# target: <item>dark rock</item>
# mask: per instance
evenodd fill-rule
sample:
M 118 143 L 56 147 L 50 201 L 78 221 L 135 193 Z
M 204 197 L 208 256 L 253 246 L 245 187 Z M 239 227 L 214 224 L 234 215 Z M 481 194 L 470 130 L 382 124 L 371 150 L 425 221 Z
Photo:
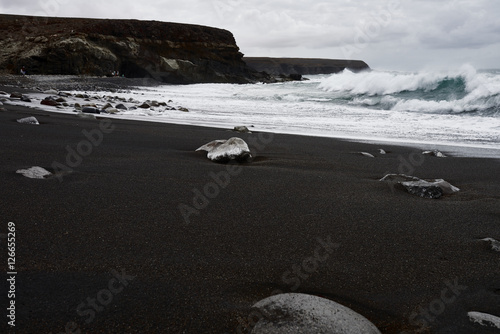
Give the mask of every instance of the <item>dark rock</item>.
M 298 73 L 291 73 L 290 75 L 289 73 L 289 78 L 293 81 L 301 81 L 302 79 L 302 75 Z
M 188 108 L 182 107 L 177 107 L 177 110 L 185 112 L 189 112 Z
M 233 131 L 237 132 L 246 133 L 251 133 L 251 131 L 245 126 L 235 126 L 233 129 Z
M 60 97 L 56 99 L 55 100 L 55 101 L 60 103 L 67 102 L 66 99 L 65 99 L 61 97 Z
M 0 54 L 0 69 L 17 74 L 23 65 L 32 74 L 55 74 L 104 76 L 115 71 L 129 78 L 153 79 L 160 82 L 176 84 L 205 83 L 248 83 L 269 80 L 270 76 L 258 72 L 246 65 L 232 34 L 226 30 L 197 25 L 152 21 L 47 17 L 37 17 L 0 14 L 0 35 L 7 37 L 8 42 L 1 43 Z
M 83 107 L 81 111 L 84 113 L 96 114 L 100 114 L 100 110 L 94 107 Z
M 151 107 L 148 103 L 145 102 L 143 103 L 137 107 L 141 108 L 146 109 L 147 109 Z
M 128 110 L 128 108 L 123 104 L 118 104 L 114 107 L 117 109 L 124 110 Z
M 59 106 L 60 104 L 51 98 L 45 98 L 45 99 L 41 101 L 42 106 L 43 105 L 52 106 Z
M 20 99 L 21 101 L 30 103 L 32 102 L 31 99 L 26 96 L 23 95 Z
M 358 60 L 319 59 L 313 58 L 280 58 L 258 57 L 244 57 L 243 59 L 249 66 L 258 71 L 263 71 L 273 75 L 278 75 L 282 74 L 287 75 L 293 75 L 298 74 L 303 75 L 326 74 L 337 73 L 347 69 L 357 72 L 363 70 L 369 70 L 369 66 L 365 62 Z
M 113 106 L 112 107 L 111 103 L 107 103 L 101 108 L 103 109 L 112 108 Z
M 17 92 L 13 92 L 10 94 L 10 98 L 12 98 L 21 99 L 23 95 L 21 94 L 23 93 Z

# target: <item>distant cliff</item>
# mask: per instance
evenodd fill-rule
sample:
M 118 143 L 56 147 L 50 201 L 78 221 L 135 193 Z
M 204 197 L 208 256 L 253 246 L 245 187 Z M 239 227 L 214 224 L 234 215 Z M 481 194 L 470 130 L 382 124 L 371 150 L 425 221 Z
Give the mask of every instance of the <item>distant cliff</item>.
M 104 76 L 116 71 L 128 77 L 151 77 L 161 82 L 178 84 L 197 83 L 244 83 L 268 80 L 266 76 L 247 66 L 231 32 L 215 28 L 195 25 L 152 21 L 30 17 L 13 15 L 0 15 L 0 71 L 18 73 L 24 65 L 28 74 L 59 74 Z
M 243 59 L 249 66 L 258 71 L 264 71 L 270 74 L 275 75 L 283 74 L 286 75 L 301 74 L 299 75 L 326 74 L 337 73 L 342 71 L 346 68 L 356 72 L 369 69 L 369 67 L 364 61 L 358 60 L 318 59 L 320 58 L 279 58 L 257 57 L 244 57 Z

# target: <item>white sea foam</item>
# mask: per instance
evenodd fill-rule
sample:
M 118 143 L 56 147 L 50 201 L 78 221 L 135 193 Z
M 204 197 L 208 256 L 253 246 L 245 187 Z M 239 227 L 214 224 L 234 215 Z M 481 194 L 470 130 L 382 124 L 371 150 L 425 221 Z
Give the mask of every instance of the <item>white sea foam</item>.
M 480 156 L 500 156 L 500 113 L 495 110 L 500 110 L 500 74 L 478 72 L 469 65 L 454 72 L 437 73 L 425 72 L 421 73 L 369 72 L 354 73 L 347 71 L 333 75 L 311 76 L 311 80 L 307 81 L 270 84 L 250 84 L 244 85 L 220 84 L 168 85 L 117 92 L 111 95 L 142 102 L 148 100 L 166 101 L 173 100 L 171 105 L 187 107 L 190 111 L 168 110 L 161 106 L 148 109 L 129 109 L 105 117 L 217 127 L 232 129 L 236 125 L 254 125 L 253 131 L 262 131 L 354 139 L 375 142 L 394 142 L 404 144 L 418 144 L 423 148 L 434 149 L 439 148 L 446 152 L 453 152 L 457 150 L 443 147 L 467 147 L 482 150 Z M 48 111 L 69 112 L 73 110 L 46 107 Z M 109 95 L 109 92 L 97 92 L 93 95 Z M 472 149 L 466 155 L 477 155 Z M 448 99 L 439 100 L 441 94 Z M 135 103 L 124 103 L 129 107 Z

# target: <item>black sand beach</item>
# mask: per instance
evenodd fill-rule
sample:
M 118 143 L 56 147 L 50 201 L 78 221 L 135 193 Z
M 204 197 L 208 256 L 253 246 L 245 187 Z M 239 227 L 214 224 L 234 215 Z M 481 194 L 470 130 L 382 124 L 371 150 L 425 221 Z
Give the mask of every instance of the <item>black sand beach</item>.
M 99 118 L 92 119 L 7 106 L 8 111 L 0 112 L 1 162 L 2 187 L 0 205 L 4 238 L 10 221 L 16 224 L 16 310 L 15 329 L 7 325 L 7 280 L 2 280 L 0 301 L 4 311 L 1 332 L 32 333 L 105 333 L 248 333 L 260 315 L 252 312 L 251 305 L 279 291 L 315 294 L 338 302 L 369 318 L 383 333 L 496 333 L 498 329 L 471 323 L 466 312 L 475 311 L 500 316 L 500 257 L 483 238 L 500 239 L 500 177 L 498 160 L 490 159 L 422 156 L 421 150 L 405 147 L 356 143 L 335 139 L 260 133 L 242 134 L 220 129 Z M 422 178 L 442 178 L 461 189 L 458 193 L 435 200 L 420 198 L 378 180 L 388 173 L 406 173 Z M 256 157 L 252 162 L 236 166 L 213 163 L 195 149 L 211 140 L 235 137 L 245 138 Z M 15 170 L 39 165 L 52 172 L 57 165 L 62 173 L 44 180 L 25 178 Z M 8 272 L 6 239 L 0 239 L 2 277 Z M 41 124 L 37 126 L 16 123 L 17 118 L 36 115 Z M 376 158 L 363 157 L 359 151 L 372 153 Z M 379 147 L 391 153 L 379 155 Z

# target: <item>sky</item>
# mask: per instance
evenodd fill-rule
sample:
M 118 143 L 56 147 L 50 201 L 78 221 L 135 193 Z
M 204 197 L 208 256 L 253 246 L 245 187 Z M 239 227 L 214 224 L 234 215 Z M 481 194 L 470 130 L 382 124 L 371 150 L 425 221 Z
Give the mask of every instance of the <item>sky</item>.
M 226 29 L 232 32 L 240 49 L 246 56 L 299 57 L 345 59 L 362 59 L 373 69 L 403 71 L 436 70 L 457 69 L 467 63 L 478 69 L 500 68 L 500 1 L 496 0 L 343 0 L 318 1 L 313 0 L 136 0 L 0 0 L 0 13 L 43 16 L 134 19 L 197 24 Z

